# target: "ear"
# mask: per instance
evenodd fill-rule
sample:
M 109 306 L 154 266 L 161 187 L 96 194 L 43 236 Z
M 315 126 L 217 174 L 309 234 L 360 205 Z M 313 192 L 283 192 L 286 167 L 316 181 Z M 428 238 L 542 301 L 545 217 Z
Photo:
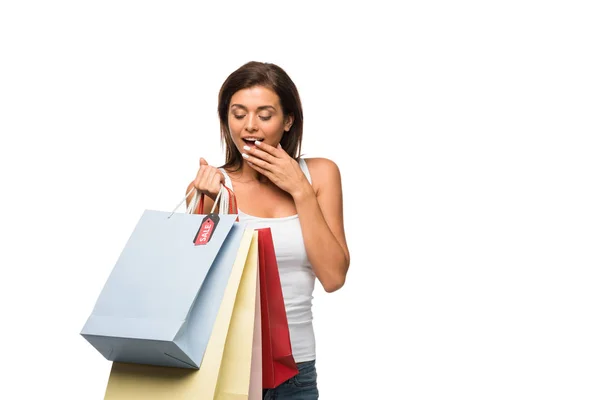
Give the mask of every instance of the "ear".
M 293 124 L 294 120 L 294 115 L 292 114 L 290 114 L 286 116 L 286 118 L 284 126 L 284 131 L 287 132 L 290 130 Z

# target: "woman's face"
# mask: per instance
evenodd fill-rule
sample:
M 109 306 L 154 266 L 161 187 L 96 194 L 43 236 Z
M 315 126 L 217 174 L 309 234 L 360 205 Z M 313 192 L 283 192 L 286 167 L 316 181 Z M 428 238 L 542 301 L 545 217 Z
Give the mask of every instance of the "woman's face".
M 244 152 L 243 145 L 253 147 L 256 139 L 277 148 L 285 131 L 291 129 L 293 118 L 284 116 L 278 95 L 270 89 L 262 86 L 255 86 L 250 88 L 239 90 L 232 96 L 228 112 L 228 120 L 231 137 L 234 143 L 240 152 Z

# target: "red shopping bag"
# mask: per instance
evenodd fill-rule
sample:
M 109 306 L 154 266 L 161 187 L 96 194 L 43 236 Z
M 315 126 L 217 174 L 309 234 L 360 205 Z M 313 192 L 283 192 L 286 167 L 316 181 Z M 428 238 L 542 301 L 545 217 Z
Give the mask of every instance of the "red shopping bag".
M 261 306 L 262 363 L 263 389 L 274 388 L 298 374 L 298 370 L 292 354 L 290 335 L 276 257 L 270 228 L 255 229 L 258 233 L 259 269 L 260 295 Z

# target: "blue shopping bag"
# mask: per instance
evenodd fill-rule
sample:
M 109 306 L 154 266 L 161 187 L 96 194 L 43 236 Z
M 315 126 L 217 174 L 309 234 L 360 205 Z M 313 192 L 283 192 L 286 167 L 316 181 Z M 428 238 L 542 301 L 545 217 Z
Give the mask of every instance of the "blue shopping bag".
M 198 238 L 204 235 L 202 228 L 207 225 L 205 215 L 146 210 L 142 215 L 115 265 L 98 298 L 94 308 L 80 334 L 110 361 L 198 369 L 201 363 L 228 280 L 242 241 L 244 226 L 236 221 L 237 215 L 220 214 L 212 232 L 200 246 Z M 194 209 L 192 203 L 187 211 Z

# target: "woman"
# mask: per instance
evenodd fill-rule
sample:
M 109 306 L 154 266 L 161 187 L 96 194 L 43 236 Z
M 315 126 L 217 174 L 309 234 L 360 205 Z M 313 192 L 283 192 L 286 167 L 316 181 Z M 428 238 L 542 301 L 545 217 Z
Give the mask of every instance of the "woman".
M 209 213 L 222 184 L 233 190 L 236 197 L 240 222 L 245 222 L 248 228 L 271 227 L 287 314 L 293 356 L 298 365 L 299 374 L 276 388 L 264 391 L 264 398 L 301 399 L 318 399 L 315 363 L 315 341 L 312 323 L 312 295 L 316 276 L 327 292 L 334 292 L 343 286 L 350 261 L 343 223 L 341 176 L 336 163 L 324 158 L 303 159 L 299 157 L 303 130 L 303 114 L 299 95 L 295 85 L 285 71 L 274 64 L 249 62 L 232 73 L 224 82 L 219 93 L 218 108 L 222 140 L 226 146 L 226 163 L 220 168 L 211 167 L 202 157 L 196 178 L 188 187 L 186 194 L 194 187 L 207 196 L 203 212 Z

